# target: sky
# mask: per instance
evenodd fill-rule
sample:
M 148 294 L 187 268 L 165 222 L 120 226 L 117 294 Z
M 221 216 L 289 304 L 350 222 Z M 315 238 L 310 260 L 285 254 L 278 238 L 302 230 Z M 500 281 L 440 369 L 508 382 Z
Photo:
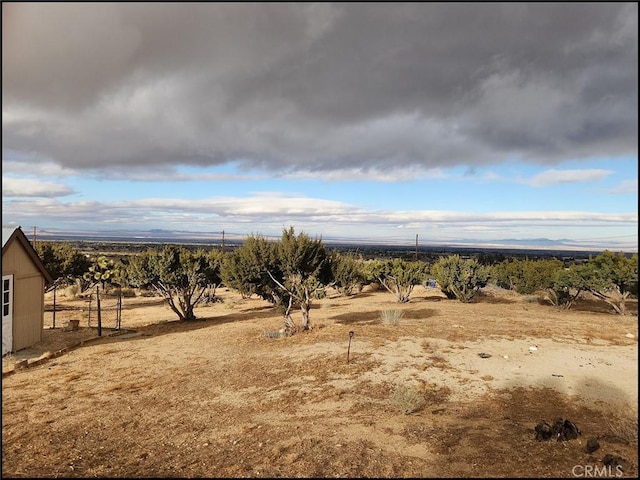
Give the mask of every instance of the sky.
M 162 230 L 277 236 L 288 226 L 320 238 L 412 244 L 418 234 L 423 244 L 482 243 L 547 238 L 579 246 L 638 251 L 638 3 L 20 3 L 2 2 L 2 224 L 58 231 Z

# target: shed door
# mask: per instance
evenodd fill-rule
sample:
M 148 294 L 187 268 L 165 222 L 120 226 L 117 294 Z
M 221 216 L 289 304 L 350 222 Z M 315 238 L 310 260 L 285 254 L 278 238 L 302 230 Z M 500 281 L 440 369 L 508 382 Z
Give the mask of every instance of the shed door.
M 13 313 L 13 275 L 2 276 L 2 356 L 12 351 L 13 337 L 12 327 Z

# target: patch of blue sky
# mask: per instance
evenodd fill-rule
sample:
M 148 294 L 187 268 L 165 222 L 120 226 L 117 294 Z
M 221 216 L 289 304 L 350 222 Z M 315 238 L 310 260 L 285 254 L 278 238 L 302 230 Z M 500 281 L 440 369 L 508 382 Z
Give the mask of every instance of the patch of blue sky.
M 461 167 L 444 170 L 442 178 L 419 177 L 410 180 L 381 182 L 353 176 L 338 181 L 317 177 L 288 178 L 258 170 L 248 170 L 234 163 L 210 167 L 177 166 L 175 175 L 159 176 L 147 182 L 141 174 L 127 179 L 103 179 L 88 177 L 68 177 L 61 181 L 73 188 L 76 194 L 67 198 L 89 198 L 99 201 L 122 201 L 146 198 L 178 198 L 195 200 L 214 197 L 245 197 L 266 192 L 333 200 L 368 209 L 391 210 L 449 210 L 469 212 L 559 210 L 589 210 L 615 212 L 626 212 L 637 207 L 637 186 L 628 193 L 611 193 L 624 182 L 637 182 L 637 162 L 635 158 L 605 158 L 579 162 L 566 162 L 560 167 L 514 163 L 481 167 L 471 170 Z M 537 186 L 530 184 L 533 178 L 550 170 L 561 171 L 605 170 L 612 172 L 592 180 L 543 183 Z

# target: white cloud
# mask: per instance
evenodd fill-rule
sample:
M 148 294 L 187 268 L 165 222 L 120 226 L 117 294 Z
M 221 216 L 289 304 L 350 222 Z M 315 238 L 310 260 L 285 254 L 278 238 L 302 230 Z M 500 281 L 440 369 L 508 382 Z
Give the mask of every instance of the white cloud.
M 601 226 L 616 224 L 632 226 L 637 224 L 637 212 L 625 213 L 600 213 L 573 211 L 507 212 L 474 213 L 432 210 L 391 211 L 385 210 L 369 210 L 359 206 L 342 202 L 310 197 L 265 193 L 249 197 L 215 197 L 196 200 L 153 198 L 131 201 L 101 202 L 61 202 L 53 199 L 32 201 L 5 201 L 2 212 L 9 212 L 12 218 L 43 216 L 49 224 L 55 224 L 59 220 L 95 225 L 105 222 L 120 224 L 125 228 L 161 228 L 167 225 L 181 225 L 186 230 L 200 230 L 217 223 L 232 224 L 252 223 L 256 225 L 271 224 L 282 225 L 306 223 L 317 225 L 318 229 L 331 228 L 337 225 L 358 227 L 362 232 L 379 227 L 444 228 L 448 227 L 481 229 L 502 226 L 552 226 L 556 225 Z
M 56 197 L 69 195 L 74 193 L 73 189 L 66 185 L 51 182 L 47 182 L 33 179 L 6 177 L 2 177 L 2 191 L 3 197 Z
M 572 183 L 584 183 L 600 181 L 615 172 L 602 169 L 581 169 L 565 170 L 551 169 L 536 175 L 526 182 L 530 185 L 536 187 L 540 187 L 552 185 Z
M 638 194 L 638 182 L 637 178 L 632 180 L 625 180 L 621 182 L 614 188 L 609 191 L 609 193 L 616 194 Z
M 25 176 L 51 177 L 60 178 L 76 176 L 79 172 L 72 168 L 64 167 L 60 164 L 49 161 L 38 162 L 33 159 L 27 158 L 22 161 L 14 160 L 7 160 L 3 158 L 2 165 L 3 175 L 10 174 Z

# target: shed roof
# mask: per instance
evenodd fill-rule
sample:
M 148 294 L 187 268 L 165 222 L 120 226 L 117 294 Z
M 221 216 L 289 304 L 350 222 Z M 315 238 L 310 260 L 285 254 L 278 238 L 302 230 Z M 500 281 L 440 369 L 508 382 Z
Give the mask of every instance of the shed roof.
M 14 241 L 18 241 L 23 247 L 25 251 L 30 257 L 45 279 L 46 283 L 52 283 L 53 279 L 46 269 L 37 253 L 20 227 L 6 227 L 2 226 L 2 251 L 3 255 L 8 248 Z

